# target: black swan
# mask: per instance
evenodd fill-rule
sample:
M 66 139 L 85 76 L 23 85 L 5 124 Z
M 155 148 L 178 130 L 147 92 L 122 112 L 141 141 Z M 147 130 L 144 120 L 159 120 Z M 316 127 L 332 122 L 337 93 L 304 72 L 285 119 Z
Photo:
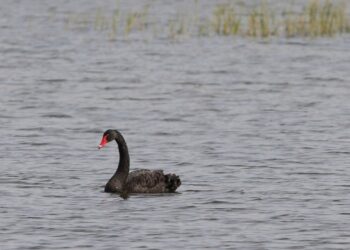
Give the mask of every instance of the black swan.
M 105 186 L 105 192 L 114 193 L 118 193 L 123 195 L 127 195 L 130 193 L 169 193 L 173 192 L 182 184 L 179 176 L 172 174 L 164 174 L 162 170 L 154 170 L 142 169 L 133 171 L 129 173 L 130 163 L 128 148 L 124 138 L 118 130 L 113 130 L 109 129 L 104 133 L 101 141 L 98 147 L 100 149 L 106 145 L 109 141 L 115 140 L 118 145 L 119 151 L 119 164 L 117 170 L 107 183 Z

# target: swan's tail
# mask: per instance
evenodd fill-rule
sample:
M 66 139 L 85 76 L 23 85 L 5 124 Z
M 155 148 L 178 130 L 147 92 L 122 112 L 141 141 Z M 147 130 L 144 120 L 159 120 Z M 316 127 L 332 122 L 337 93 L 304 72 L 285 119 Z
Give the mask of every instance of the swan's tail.
M 165 175 L 165 179 L 166 189 L 170 192 L 175 192 L 176 189 L 181 185 L 181 181 L 179 177 L 180 176 L 178 176 L 174 174 L 167 174 Z

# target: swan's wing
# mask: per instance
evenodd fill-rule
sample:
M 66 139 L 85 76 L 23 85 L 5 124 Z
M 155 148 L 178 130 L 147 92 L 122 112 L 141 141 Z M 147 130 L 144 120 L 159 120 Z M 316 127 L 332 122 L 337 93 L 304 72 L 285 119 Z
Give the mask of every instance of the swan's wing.
M 140 169 L 129 173 L 126 184 L 126 187 L 129 193 L 159 193 L 166 192 L 166 178 L 162 170 L 154 170 Z

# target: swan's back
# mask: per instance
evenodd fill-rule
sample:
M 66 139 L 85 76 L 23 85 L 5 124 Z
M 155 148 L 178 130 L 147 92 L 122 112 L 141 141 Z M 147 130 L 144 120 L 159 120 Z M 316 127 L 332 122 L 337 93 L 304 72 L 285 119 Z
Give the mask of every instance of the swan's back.
M 164 174 L 162 170 L 156 170 L 140 169 L 129 173 L 127 180 L 125 184 L 125 190 L 130 193 L 155 193 L 174 192 L 181 184 L 179 177 L 174 174 Z

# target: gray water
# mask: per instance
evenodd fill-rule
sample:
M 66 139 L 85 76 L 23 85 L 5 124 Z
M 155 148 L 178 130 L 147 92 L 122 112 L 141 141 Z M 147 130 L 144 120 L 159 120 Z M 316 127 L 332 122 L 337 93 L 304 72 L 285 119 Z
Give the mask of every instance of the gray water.
M 0 73 L 0 136 L 2 143 L 0 154 L 0 249 L 11 249 L 350 249 L 349 179 L 350 139 L 350 75 L 349 36 L 314 39 L 272 39 L 266 41 L 244 38 L 207 37 L 186 39 L 180 42 L 158 39 L 147 41 L 132 38 L 113 41 L 94 31 L 64 29 L 63 18 L 78 5 L 98 9 L 97 1 L 54 2 L 32 1 L 5 1 L 0 9 Z M 134 195 L 125 201 L 117 195 L 103 193 L 103 187 L 117 167 L 118 153 L 114 143 L 99 151 L 97 147 L 103 132 L 110 128 L 119 129 L 124 135 L 129 146 L 132 168 L 162 169 L 180 175 L 183 184 L 174 195 Z M 53 21 L 48 14 L 53 8 L 57 15 Z M 158 8 L 167 8 L 165 3 Z

